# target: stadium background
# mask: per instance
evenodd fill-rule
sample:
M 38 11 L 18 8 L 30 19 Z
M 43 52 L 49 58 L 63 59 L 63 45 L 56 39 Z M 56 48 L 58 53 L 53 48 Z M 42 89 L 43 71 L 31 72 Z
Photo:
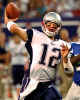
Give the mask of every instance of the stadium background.
M 4 49 L 6 49 L 5 47 L 9 44 L 10 40 L 14 38 L 11 37 L 13 37 L 11 33 L 9 32 L 4 24 L 4 10 L 7 4 L 12 1 L 15 2 L 20 9 L 21 11 L 21 15 L 17 22 L 18 25 L 24 28 L 27 27 L 33 27 L 39 29 L 41 32 L 41 25 L 42 19 L 45 13 L 50 11 L 54 11 L 59 13 L 61 15 L 62 19 L 62 26 L 63 24 L 62 28 L 64 28 L 68 30 L 69 31 L 69 35 L 71 39 L 72 37 L 80 34 L 80 0 L 0 0 L 0 33 L 2 33 L 6 34 L 6 40 Z M 11 63 L 9 60 L 8 64 L 3 64 L 5 63 L 0 62 L 0 100 L 14 100 L 13 95 L 17 94 L 17 91 L 14 86 L 11 85 L 13 85 L 12 80 L 13 80 L 11 76 L 12 75 L 11 73 L 12 67 L 10 63 Z M 65 79 L 69 81 L 69 83 L 68 83 L 64 82 L 64 80 L 63 78 L 63 83 L 65 83 L 65 85 L 63 87 L 63 88 L 68 86 L 66 84 L 68 84 L 69 84 L 68 88 L 70 87 L 71 81 L 72 78 L 69 78 L 65 75 L 63 76 L 67 78 Z M 58 78 L 56 83 L 58 88 L 60 88 L 61 82 L 62 81 L 61 77 L 58 77 Z M 65 89 L 65 91 L 61 90 L 61 94 L 62 93 L 64 97 L 68 89 Z M 2 53 L 0 53 L 0 56 L 2 56 Z M 14 93 L 12 92 L 14 89 Z M 1 38 L 0 41 L 2 38 L 0 37 Z M 64 72 L 63 73 L 64 75 Z

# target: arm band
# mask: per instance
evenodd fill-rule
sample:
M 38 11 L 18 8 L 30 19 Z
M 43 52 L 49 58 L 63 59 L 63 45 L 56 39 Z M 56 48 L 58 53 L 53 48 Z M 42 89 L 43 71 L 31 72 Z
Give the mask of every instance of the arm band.
M 10 32 L 10 27 L 14 24 L 16 24 L 12 21 L 11 21 L 7 23 L 7 27 Z

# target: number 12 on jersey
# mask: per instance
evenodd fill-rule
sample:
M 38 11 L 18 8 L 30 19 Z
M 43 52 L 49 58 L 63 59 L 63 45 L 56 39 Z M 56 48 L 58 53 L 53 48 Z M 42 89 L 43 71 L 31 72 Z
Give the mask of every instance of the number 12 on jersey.
M 39 62 L 39 64 L 45 65 L 49 67 L 55 67 L 57 65 L 58 61 L 59 60 L 61 56 L 60 55 L 60 49 L 54 48 L 53 47 L 51 51 L 54 53 L 58 54 L 57 57 L 54 55 L 53 54 L 50 58 L 49 56 L 49 60 L 47 64 L 46 64 L 45 60 L 46 62 L 46 58 L 48 51 L 49 53 L 48 49 L 48 45 L 46 44 L 41 45 L 43 46 L 43 52 L 41 58 Z M 55 61 L 56 61 L 56 62 L 55 63 Z

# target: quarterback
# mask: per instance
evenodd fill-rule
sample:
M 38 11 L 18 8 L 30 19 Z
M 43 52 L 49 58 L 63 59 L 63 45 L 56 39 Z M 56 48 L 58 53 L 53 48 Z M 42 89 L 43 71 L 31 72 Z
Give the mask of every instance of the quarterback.
M 24 77 L 23 88 L 21 92 L 20 93 L 19 100 L 24 100 L 22 99 L 29 100 L 61 100 L 62 98 L 60 94 L 55 87 L 53 83 L 53 81 L 55 78 L 55 74 L 57 69 L 57 65 L 60 63 L 61 57 L 61 48 L 63 51 L 62 55 L 64 59 L 67 55 L 69 51 L 70 46 L 65 42 L 61 40 L 56 40 L 55 41 L 54 36 L 58 34 L 60 29 L 61 29 L 61 18 L 58 14 L 54 12 L 50 12 L 45 15 L 43 19 L 43 21 L 42 28 L 43 32 L 41 32 L 37 30 L 32 28 L 33 29 L 27 29 L 25 30 L 19 27 L 12 19 L 8 19 L 6 11 L 5 12 L 5 24 L 7 24 L 7 27 L 9 31 L 13 34 L 14 34 L 18 35 L 21 39 L 25 41 L 25 45 L 27 49 L 30 54 L 30 62 L 28 76 L 29 74 L 28 79 L 26 75 Z

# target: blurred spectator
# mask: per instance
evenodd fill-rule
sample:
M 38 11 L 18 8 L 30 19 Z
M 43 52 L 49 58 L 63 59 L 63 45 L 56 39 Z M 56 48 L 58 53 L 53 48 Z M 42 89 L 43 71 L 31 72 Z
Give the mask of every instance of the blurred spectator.
M 36 7 L 35 3 L 36 5 L 36 1 L 34 0 L 30 0 L 28 4 L 28 10 L 26 14 L 27 18 L 31 18 L 38 17 L 38 13 Z
M 46 13 L 47 9 L 45 5 L 44 4 L 43 0 L 37 1 L 39 0 L 36 0 L 37 8 L 38 14 L 39 12 L 40 17 L 44 17 L 42 16 Z
M 60 0 L 60 2 L 58 1 L 57 11 L 60 12 L 64 11 L 65 9 L 69 10 L 70 8 L 66 1 L 64 0 Z
M 80 16 L 80 0 L 73 0 L 74 2 L 74 8 L 72 10 L 73 16 Z
M 80 42 L 80 23 L 77 28 L 76 32 L 72 37 L 72 41 L 75 42 L 77 41 Z
M 10 54 L 7 50 L 6 52 L 6 37 L 5 33 L 1 32 L 3 33 L 0 33 L 0 63 L 2 63 L 6 65 L 8 65 L 10 61 Z
M 72 0 L 59 0 L 61 1 L 58 0 L 57 4 L 58 2 L 57 7 L 57 12 L 62 13 L 60 14 L 64 17 L 73 17 L 73 13 L 71 11 L 74 7 L 74 1 Z
M 27 6 L 29 2 L 29 0 L 20 0 L 21 4 L 21 8 L 20 8 L 23 13 L 24 11 L 24 14 L 27 10 L 28 9 Z
M 28 6 L 29 0 L 16 0 L 16 3 L 19 8 L 21 12 L 21 16 L 24 17 L 25 17 L 25 15 L 28 10 Z
M 60 38 L 65 41 L 70 42 L 69 33 L 70 32 L 66 29 L 64 28 L 60 30 Z
M 25 17 L 29 18 L 38 17 L 43 17 L 44 14 L 49 11 L 56 11 L 62 15 L 60 16 L 67 17 L 80 16 L 80 5 L 79 7 L 80 3 L 80 0 L 39 0 L 41 1 L 37 0 L 0 0 L 0 13 L 1 11 L 0 15 L 3 19 L 2 15 L 3 15 L 4 8 L 6 5 L 8 3 L 12 1 L 16 3 L 20 9 L 21 11 L 21 18 L 24 18 L 22 17 L 27 18 Z
M 57 5 L 57 1 L 55 0 L 44 0 L 44 5 L 46 8 L 47 13 L 48 12 L 51 11 L 56 11 Z
M 6 51 L 6 37 L 5 33 L 1 32 L 0 33 L 0 98 L 5 99 L 5 95 L 7 99 L 8 95 L 8 90 L 7 92 L 6 88 L 9 89 L 9 80 L 10 82 L 9 78 L 10 72 L 9 74 L 10 71 L 10 67 L 9 69 L 10 65 L 9 67 L 10 61 L 10 57 L 11 59 L 10 53 L 7 49 Z M 5 92 L 2 92 L 3 91 Z
M 79 9 L 80 11 L 80 0 L 74 0 L 74 7 L 75 5 L 74 9 Z
M 24 74 L 24 66 L 26 59 L 26 58 L 28 55 L 28 53 L 26 51 L 24 42 L 20 40 L 20 38 L 18 36 L 14 35 L 13 38 L 13 40 L 10 40 L 8 47 L 8 48 L 10 51 L 12 56 L 11 63 L 12 67 L 12 71 L 13 85 L 14 85 L 13 88 L 12 92 L 13 94 L 13 100 L 17 100 L 18 94 L 17 93 L 17 89 L 19 91 L 21 83 L 22 85 L 22 81 Z
M 79 38 L 77 34 L 76 34 L 72 36 L 71 41 L 74 42 L 79 41 Z
M 61 11 L 70 10 L 74 9 L 75 4 L 74 0 L 57 0 L 58 5 L 57 8 L 57 9 L 60 13 Z

